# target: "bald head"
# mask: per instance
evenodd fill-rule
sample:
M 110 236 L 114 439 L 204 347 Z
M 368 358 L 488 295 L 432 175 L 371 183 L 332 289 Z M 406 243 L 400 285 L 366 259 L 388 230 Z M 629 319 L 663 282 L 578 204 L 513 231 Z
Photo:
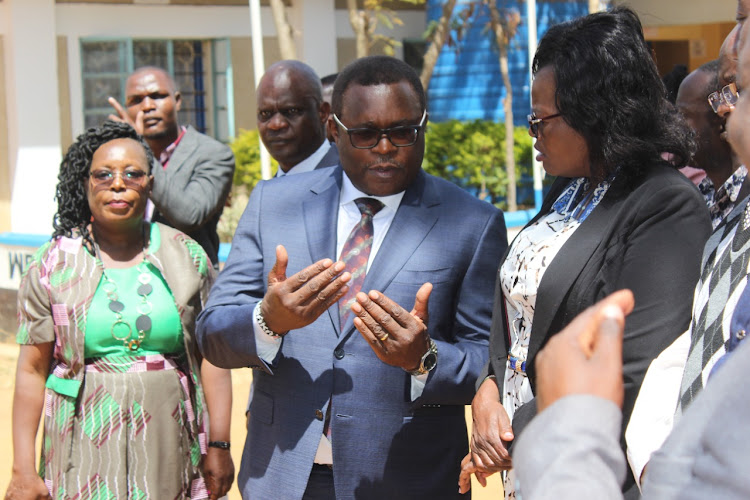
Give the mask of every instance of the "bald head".
M 330 105 L 322 101 L 322 89 L 319 77 L 311 67 L 299 61 L 285 60 L 272 64 L 261 79 L 256 92 L 258 110 L 257 117 L 258 129 L 264 144 L 273 158 L 277 160 L 283 171 L 287 172 L 296 165 L 310 156 L 326 141 L 325 124 L 329 116 Z
M 269 67 L 261 79 L 257 91 L 259 93 L 270 86 L 275 87 L 281 86 L 293 78 L 296 84 L 303 88 L 303 93 L 322 101 L 322 85 L 318 76 L 314 70 L 308 65 L 300 61 L 294 60 L 284 60 L 275 63 Z
M 714 113 L 707 99 L 708 95 L 717 88 L 717 75 L 718 61 L 713 61 L 702 66 L 688 75 L 681 84 L 677 93 L 676 106 L 696 135 L 697 150 L 694 154 L 692 166 L 705 170 L 712 180 L 721 179 L 727 172 L 731 174 L 731 160 L 729 144 L 721 138 L 724 121 L 721 117 Z

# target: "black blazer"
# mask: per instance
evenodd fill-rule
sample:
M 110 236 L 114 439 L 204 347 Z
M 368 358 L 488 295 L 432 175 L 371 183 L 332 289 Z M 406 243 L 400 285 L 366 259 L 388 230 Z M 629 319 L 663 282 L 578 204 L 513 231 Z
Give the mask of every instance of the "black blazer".
M 703 198 L 687 178 L 672 168 L 660 166 L 650 170 L 638 185 L 630 191 L 618 194 L 617 179 L 597 207 L 566 242 L 547 269 L 539 286 L 527 360 L 527 371 L 533 390 L 535 379 L 535 356 L 552 335 L 556 334 L 578 314 L 612 292 L 625 288 L 633 290 L 636 307 L 626 320 L 623 351 L 625 394 L 623 413 L 623 432 L 627 423 L 646 371 L 651 361 L 689 327 L 694 289 L 699 276 L 703 247 L 711 232 L 710 218 Z M 495 374 L 502 395 L 508 348 L 502 290 L 496 282 L 490 343 L 490 359 L 486 374 Z M 545 198 L 540 212 L 530 224 L 548 212 L 571 179 L 558 178 Z

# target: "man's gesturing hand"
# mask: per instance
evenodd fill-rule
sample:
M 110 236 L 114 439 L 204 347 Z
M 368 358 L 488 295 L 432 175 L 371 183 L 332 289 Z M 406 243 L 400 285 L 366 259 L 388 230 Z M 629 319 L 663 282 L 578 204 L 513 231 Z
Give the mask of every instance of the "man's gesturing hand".
M 351 274 L 344 271 L 345 266 L 343 262 L 334 262 L 330 259 L 324 259 L 315 263 L 287 278 L 286 273 L 288 262 L 288 255 L 284 246 L 280 245 L 276 247 L 276 261 L 268 276 L 268 289 L 263 299 L 261 311 L 268 328 L 277 333 L 284 334 L 290 330 L 303 327 L 313 322 L 348 290 L 347 282 L 351 279 Z
M 108 97 L 108 103 L 115 109 L 116 113 L 108 115 L 108 119 L 114 121 L 126 123 L 133 127 L 139 135 L 143 135 L 144 129 L 144 114 L 142 110 L 138 111 L 135 120 L 132 120 L 129 115 L 119 102 L 113 97 Z
M 412 371 L 418 368 L 424 354 L 428 351 L 430 344 L 426 326 L 429 295 L 432 290 L 432 284 L 426 283 L 417 291 L 414 307 L 410 313 L 382 293 L 373 290 L 366 294 L 361 292 L 357 294 L 356 301 L 352 306 L 352 311 L 355 315 L 354 325 L 369 343 L 380 360 L 387 364 L 400 367 L 405 370 Z

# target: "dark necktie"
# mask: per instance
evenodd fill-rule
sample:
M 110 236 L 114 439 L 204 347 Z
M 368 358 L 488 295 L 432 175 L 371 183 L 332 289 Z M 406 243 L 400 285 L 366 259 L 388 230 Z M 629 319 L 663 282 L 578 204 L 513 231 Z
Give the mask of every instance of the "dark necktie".
M 342 331 L 351 312 L 351 306 L 355 300 L 355 296 L 361 289 L 364 281 L 373 238 L 373 229 L 372 218 L 384 207 L 381 202 L 372 198 L 357 198 L 355 202 L 361 214 L 361 218 L 357 225 L 353 228 L 343 247 L 340 258 L 345 264 L 345 270 L 351 273 L 352 277 L 348 284 L 350 289 L 339 301 L 340 326 Z

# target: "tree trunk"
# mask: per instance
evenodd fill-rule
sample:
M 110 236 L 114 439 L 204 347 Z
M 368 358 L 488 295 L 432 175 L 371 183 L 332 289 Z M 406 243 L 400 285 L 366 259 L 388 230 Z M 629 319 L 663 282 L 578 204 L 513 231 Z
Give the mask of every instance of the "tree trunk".
M 514 129 L 512 104 L 513 100 L 512 93 L 512 88 L 509 75 L 507 50 L 509 39 L 502 25 L 499 12 L 493 0 L 489 4 L 490 10 L 491 24 L 496 37 L 499 54 L 499 61 L 500 69 L 504 85 L 506 89 L 506 97 L 504 101 L 505 127 L 505 154 L 506 160 L 507 194 L 506 198 L 508 211 L 517 211 L 516 188 L 515 161 L 514 150 Z
M 287 19 L 285 6 L 282 0 L 269 0 L 276 28 L 279 45 L 282 59 L 297 59 L 296 46 L 293 35 L 293 30 Z
M 426 92 L 429 85 L 439 55 L 448 37 L 450 23 L 457 0 L 448 0 L 444 3 L 442 13 L 437 27 L 423 59 L 423 68 L 420 77 L 423 86 Z
M 348 10 L 350 23 L 355 34 L 356 44 L 356 57 L 359 58 L 369 55 L 370 40 L 368 33 L 368 29 L 367 14 L 359 9 L 356 0 L 347 0 L 347 8 Z

